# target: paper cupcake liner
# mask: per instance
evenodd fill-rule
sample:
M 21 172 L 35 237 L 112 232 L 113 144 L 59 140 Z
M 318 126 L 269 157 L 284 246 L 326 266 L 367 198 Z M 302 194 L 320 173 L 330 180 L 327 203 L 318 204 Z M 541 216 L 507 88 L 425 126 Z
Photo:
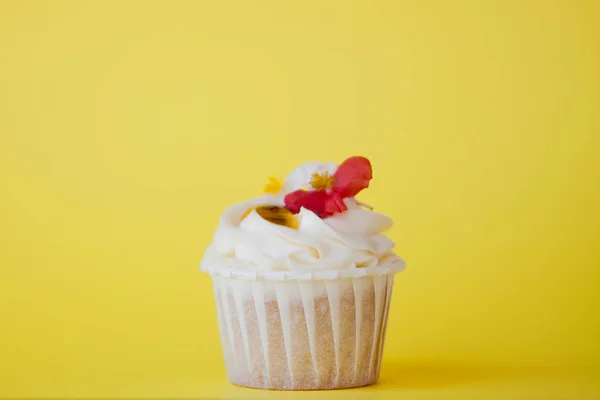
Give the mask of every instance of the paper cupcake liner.
M 405 261 L 399 258 L 398 261 L 392 264 L 375 266 L 363 268 L 349 268 L 341 270 L 323 270 L 307 272 L 279 271 L 268 270 L 262 271 L 252 271 L 244 269 L 233 269 L 212 265 L 203 265 L 201 270 L 212 276 L 219 276 L 227 278 L 235 278 L 249 280 L 264 280 L 277 281 L 296 280 L 303 281 L 326 280 L 335 280 L 343 278 L 355 278 L 374 275 L 386 275 L 402 271 L 405 267 Z
M 385 274 L 321 281 L 297 281 L 245 280 L 213 275 L 213 280 L 222 346 L 228 378 L 232 383 L 243 386 L 268 389 L 305 390 L 347 388 L 375 384 L 379 375 L 389 307 L 394 279 L 393 271 Z

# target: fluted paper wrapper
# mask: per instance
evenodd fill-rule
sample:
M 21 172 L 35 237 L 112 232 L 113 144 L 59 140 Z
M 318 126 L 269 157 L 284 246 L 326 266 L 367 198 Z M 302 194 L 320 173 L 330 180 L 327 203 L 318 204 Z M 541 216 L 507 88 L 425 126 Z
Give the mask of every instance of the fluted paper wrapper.
M 286 281 L 244 280 L 216 275 L 212 276 L 218 315 L 219 327 L 225 363 L 229 380 L 236 385 L 267 389 L 300 390 L 333 389 L 365 386 L 376 382 L 379 375 L 389 307 L 394 277 L 393 273 L 388 274 L 314 281 L 290 280 Z

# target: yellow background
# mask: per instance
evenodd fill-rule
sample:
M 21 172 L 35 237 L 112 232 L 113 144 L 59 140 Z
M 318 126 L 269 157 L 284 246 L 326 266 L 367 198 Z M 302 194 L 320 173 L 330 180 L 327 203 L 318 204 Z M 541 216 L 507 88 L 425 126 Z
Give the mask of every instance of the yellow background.
M 0 1 L 0 396 L 267 397 L 267 393 L 231 388 L 225 380 L 209 278 L 197 271 L 202 252 L 210 241 L 221 211 L 229 204 L 259 195 L 268 174 L 284 175 L 300 163 L 311 160 L 340 161 L 351 155 L 367 155 L 374 165 L 374 181 L 360 198 L 395 219 L 390 235 L 410 267 L 397 276 L 381 383 L 367 393 L 426 399 L 444 395 L 466 398 L 567 395 L 572 398 L 600 396 L 593 367 L 600 366 L 600 13 L 598 1 L 174 1 L 170 2 Z

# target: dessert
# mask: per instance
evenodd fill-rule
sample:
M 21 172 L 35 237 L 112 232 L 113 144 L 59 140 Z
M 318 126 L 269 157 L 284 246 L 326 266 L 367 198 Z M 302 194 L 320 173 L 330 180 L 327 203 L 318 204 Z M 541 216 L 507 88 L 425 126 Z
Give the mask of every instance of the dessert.
M 389 307 L 395 273 L 404 268 L 404 262 L 393 251 L 394 243 L 381 233 L 393 226 L 390 218 L 357 201 L 355 196 L 368 186 L 373 176 L 370 161 L 363 157 L 351 157 L 338 166 L 334 163 L 307 163 L 297 168 L 283 181 L 271 177 L 265 188 L 266 195 L 230 207 L 223 213 L 213 241 L 205 252 L 200 268 L 212 276 L 222 346 L 228 378 L 234 384 L 255 388 L 297 390 L 333 389 L 363 386 L 375 383 L 379 374 Z

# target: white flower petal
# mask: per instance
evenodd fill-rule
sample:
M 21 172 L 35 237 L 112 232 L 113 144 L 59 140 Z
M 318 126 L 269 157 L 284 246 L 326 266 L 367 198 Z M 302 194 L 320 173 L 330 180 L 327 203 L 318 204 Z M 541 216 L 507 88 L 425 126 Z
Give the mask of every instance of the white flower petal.
M 319 162 L 310 162 L 303 164 L 292 171 L 285 180 L 283 191 L 286 194 L 303 188 L 304 187 L 310 187 L 310 183 L 312 179 L 312 175 L 316 173 L 321 174 L 328 172 L 330 176 L 335 173 L 338 167 L 338 164 L 331 162 L 327 163 Z

